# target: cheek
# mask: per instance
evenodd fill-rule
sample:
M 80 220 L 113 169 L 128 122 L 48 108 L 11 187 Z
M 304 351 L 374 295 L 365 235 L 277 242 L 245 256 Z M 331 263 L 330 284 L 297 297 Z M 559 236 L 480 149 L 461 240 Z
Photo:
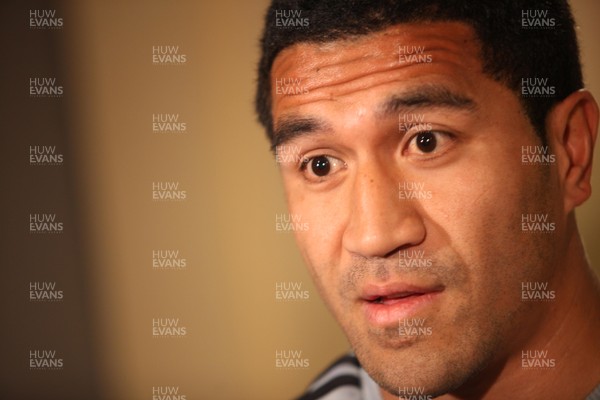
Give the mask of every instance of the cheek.
M 429 213 L 434 223 L 438 222 L 440 228 L 447 232 L 447 237 L 456 245 L 483 242 L 488 242 L 487 238 L 498 236 L 504 240 L 507 232 L 513 232 L 519 225 L 520 213 L 527 201 L 526 182 L 528 178 L 523 174 L 513 149 L 505 149 L 503 154 L 499 151 L 486 151 L 485 146 L 473 146 L 469 157 L 465 157 L 455 164 L 435 173 L 429 181 L 433 191 L 431 205 L 424 205 L 424 212 Z
M 483 148 L 470 154 L 476 155 L 445 172 L 443 176 L 436 177 L 437 199 L 429 208 L 432 230 L 430 238 L 435 237 L 449 247 L 460 259 L 469 276 L 467 293 L 483 306 L 506 309 L 518 307 L 520 282 L 541 278 L 546 261 L 544 253 L 548 248 L 548 240 L 544 233 L 538 234 L 526 233 L 521 230 L 521 216 L 525 213 L 534 213 L 545 207 L 538 194 L 543 192 L 543 177 L 538 170 L 521 165 L 519 154 L 520 145 L 493 146 L 490 150 Z
M 341 249 L 341 227 L 345 218 L 344 205 L 338 202 L 331 204 L 332 200 L 323 194 L 306 193 L 303 189 L 286 186 L 286 195 L 289 213 L 306 224 L 307 229 L 294 231 L 296 241 L 306 264 L 317 285 L 332 281 L 339 262 L 339 256 Z

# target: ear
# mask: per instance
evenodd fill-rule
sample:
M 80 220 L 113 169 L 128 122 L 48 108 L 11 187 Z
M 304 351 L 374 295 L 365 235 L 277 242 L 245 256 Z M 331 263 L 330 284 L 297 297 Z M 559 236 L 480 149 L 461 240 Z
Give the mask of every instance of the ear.
M 591 196 L 591 186 L 592 156 L 598 128 L 599 110 L 596 101 L 589 91 L 582 89 L 571 94 L 551 110 L 546 121 L 546 127 L 548 138 L 557 157 L 558 173 L 561 186 L 563 192 L 565 212 L 569 213 L 576 207 L 580 205 Z

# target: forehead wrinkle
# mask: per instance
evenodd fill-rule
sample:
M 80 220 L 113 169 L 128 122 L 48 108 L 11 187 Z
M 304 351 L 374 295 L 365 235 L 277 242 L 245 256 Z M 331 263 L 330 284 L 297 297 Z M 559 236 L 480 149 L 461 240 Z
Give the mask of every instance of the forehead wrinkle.
M 481 70 L 478 42 L 469 26 L 456 26 L 452 23 L 442 23 L 456 28 L 464 40 L 438 32 L 428 27 L 410 24 L 401 24 L 383 31 L 373 33 L 355 38 L 344 38 L 325 43 L 311 42 L 299 42 L 283 50 L 274 60 L 271 77 L 291 76 L 301 78 L 308 90 L 325 89 L 353 81 L 370 74 L 385 72 L 400 68 L 415 66 L 410 64 L 398 65 L 399 45 L 415 45 L 424 46 L 427 53 L 436 55 L 444 53 L 443 59 L 454 64 L 461 64 L 469 69 Z M 464 52 L 468 48 L 474 59 L 467 61 Z M 350 71 L 344 71 L 345 66 L 357 65 Z M 383 42 L 373 43 L 378 37 L 387 39 Z
M 400 83 L 407 78 L 416 78 L 416 74 L 423 70 L 425 74 L 431 65 L 436 65 L 451 74 L 459 68 L 465 68 L 475 73 L 481 72 L 479 63 L 477 59 L 466 62 L 464 56 L 458 55 L 447 49 L 441 49 L 431 50 L 435 54 L 445 54 L 444 59 L 426 65 L 418 63 L 402 65 L 398 65 L 397 55 L 388 61 L 380 57 L 378 62 L 370 57 L 354 58 L 355 62 L 361 63 L 360 68 L 357 67 L 343 73 L 339 72 L 344 69 L 336 66 L 323 65 L 324 70 L 315 73 L 311 76 L 304 76 L 302 80 L 302 86 L 307 89 L 308 93 L 298 96 L 276 96 L 273 92 L 273 97 L 278 97 L 274 109 L 282 102 L 287 103 L 290 99 L 297 106 L 324 100 L 334 101 L 340 96 L 396 81 Z M 447 106 L 453 103 L 449 101 L 445 101 Z M 460 96 L 454 95 L 445 97 L 451 98 Z M 433 94 L 432 98 L 441 97 Z M 333 71 L 338 71 L 335 75 Z
M 360 54 L 362 55 L 349 58 L 330 60 L 322 60 L 318 64 L 312 60 L 307 64 L 297 61 L 289 60 L 289 66 L 274 69 L 272 76 L 273 80 L 284 77 L 302 78 L 302 85 L 311 93 L 316 90 L 329 89 L 348 84 L 379 73 L 387 73 L 398 68 L 397 55 L 388 55 L 380 54 L 376 55 L 368 54 Z
M 424 66 L 417 63 L 398 63 L 399 53 L 397 49 L 390 53 L 374 52 L 351 57 L 337 56 L 333 59 L 321 60 L 320 64 L 312 60 L 306 63 L 296 60 L 289 56 L 286 65 L 273 70 L 272 80 L 284 77 L 302 78 L 302 85 L 310 92 L 317 90 L 330 89 L 361 81 L 366 78 L 375 77 L 403 70 L 411 70 L 415 68 L 420 68 Z M 437 62 L 437 64 L 446 64 L 459 65 L 464 63 L 464 55 L 455 53 L 450 49 L 436 46 L 428 49 L 428 52 L 436 55 L 444 53 L 444 59 Z M 300 59 L 308 59 L 310 57 L 301 57 Z

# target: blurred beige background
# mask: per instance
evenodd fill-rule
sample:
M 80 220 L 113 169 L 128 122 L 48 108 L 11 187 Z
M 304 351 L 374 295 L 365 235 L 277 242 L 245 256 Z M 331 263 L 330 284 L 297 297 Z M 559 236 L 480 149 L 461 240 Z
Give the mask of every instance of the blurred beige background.
M 81 93 L 77 95 L 77 130 L 86 134 L 72 137 L 82 156 L 80 176 L 84 186 L 87 221 L 93 249 L 93 299 L 102 388 L 119 399 L 150 398 L 152 386 L 176 386 L 191 399 L 271 399 L 292 398 L 333 355 L 344 351 L 346 343 L 324 310 L 303 268 L 291 234 L 274 231 L 275 215 L 286 211 L 274 161 L 252 111 L 259 34 L 267 1 L 217 1 L 83 2 L 72 7 L 70 19 L 80 34 L 72 36 L 73 76 Z M 184 271 L 153 271 L 150 263 L 154 249 L 178 249 L 188 262 Z M 154 339 L 151 335 L 151 320 L 157 317 L 180 318 L 189 333 L 182 339 Z M 150 200 L 153 181 L 177 181 L 189 197 L 180 203 L 157 203 Z M 181 66 L 158 66 L 151 64 L 151 48 L 161 45 L 178 45 L 187 62 Z M 153 113 L 174 113 L 186 122 L 186 134 L 152 133 Z M 311 366 L 305 370 L 276 370 L 274 353 L 279 350 L 300 350 Z M 309 299 L 302 302 L 276 302 L 275 282 L 297 282 L 309 291 Z
M 64 385 L 81 385 L 81 393 L 91 389 L 99 399 L 151 399 L 153 387 L 175 387 L 189 399 L 291 399 L 336 356 L 347 350 L 347 343 L 321 302 L 305 270 L 290 232 L 275 232 L 275 215 L 287 212 L 277 169 L 263 132 L 255 120 L 253 101 L 259 37 L 267 0 L 184 1 L 180 0 L 116 1 L 93 1 L 52 2 L 65 20 L 65 27 L 54 34 L 67 95 L 63 97 L 65 144 L 69 156 L 65 171 L 66 188 L 55 204 L 67 204 L 75 198 L 73 242 L 64 250 L 84 253 L 70 264 L 83 266 L 71 292 L 80 295 L 82 307 L 71 314 L 86 329 L 58 334 L 55 342 L 67 347 L 82 338 L 79 366 L 88 372 L 81 380 L 74 370 L 65 368 L 63 387 L 43 387 L 54 378 L 41 378 L 37 385 L 29 385 L 31 376 L 24 372 L 2 382 L 24 398 L 75 398 L 66 394 Z M 600 2 L 580 0 L 572 2 L 579 27 L 587 86 L 600 97 L 600 52 L 598 47 Z M 597 270 L 600 265 L 600 195 L 596 194 L 577 214 L 590 257 Z M 152 338 L 152 321 L 156 318 L 177 318 L 188 333 L 181 338 Z M 184 201 L 159 202 L 152 199 L 152 182 L 174 182 L 187 193 Z M 156 270 L 153 266 L 153 250 L 179 250 L 179 260 L 185 259 L 186 267 L 179 270 Z M 177 46 L 187 60 L 181 65 L 153 65 L 153 46 Z M 309 366 L 303 369 L 275 368 L 275 353 L 282 350 L 301 351 Z M 153 114 L 178 114 L 186 132 L 152 132 Z M 309 297 L 301 301 L 276 301 L 275 285 L 282 282 L 300 284 Z M 600 167 L 595 164 L 594 185 L 600 188 Z M 20 246 L 53 247 L 49 240 Z M 63 312 L 74 303 L 65 300 Z

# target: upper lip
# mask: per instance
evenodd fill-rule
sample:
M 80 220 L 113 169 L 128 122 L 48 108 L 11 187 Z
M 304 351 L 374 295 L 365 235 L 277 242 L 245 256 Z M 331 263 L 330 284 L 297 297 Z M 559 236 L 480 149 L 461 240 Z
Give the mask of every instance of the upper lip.
M 423 295 L 429 293 L 442 291 L 445 288 L 441 285 L 416 285 L 404 283 L 392 283 L 383 285 L 368 284 L 363 287 L 360 293 L 361 299 L 368 302 L 375 302 L 379 300 L 386 299 L 400 298 L 417 295 Z

